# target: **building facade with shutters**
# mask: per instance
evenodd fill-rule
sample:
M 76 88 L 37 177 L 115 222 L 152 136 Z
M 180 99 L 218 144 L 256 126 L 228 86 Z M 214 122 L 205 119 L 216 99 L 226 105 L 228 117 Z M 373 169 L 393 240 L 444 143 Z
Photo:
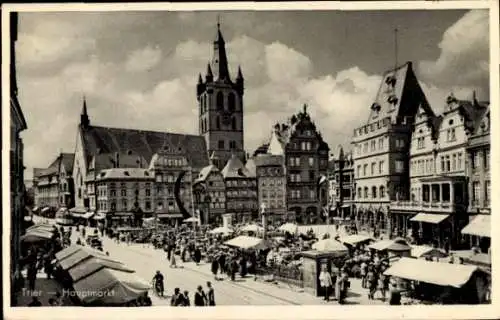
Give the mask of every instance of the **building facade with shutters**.
M 210 223 L 222 224 L 222 216 L 226 211 L 226 191 L 224 178 L 221 172 L 214 164 L 210 164 L 210 165 L 202 169 L 194 183 L 193 191 L 195 200 L 195 205 L 201 217 L 202 223 Z

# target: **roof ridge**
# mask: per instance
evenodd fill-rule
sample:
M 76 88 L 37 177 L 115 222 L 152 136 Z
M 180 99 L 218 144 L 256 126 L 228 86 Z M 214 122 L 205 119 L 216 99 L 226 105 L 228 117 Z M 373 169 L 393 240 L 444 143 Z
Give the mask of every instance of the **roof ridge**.
M 166 131 L 145 130 L 133 128 L 124 128 L 105 126 L 89 126 L 89 129 L 94 128 L 110 129 L 115 130 L 120 130 L 133 131 L 145 133 L 166 134 L 172 135 L 187 136 L 198 137 L 202 137 L 201 135 L 185 133 L 170 132 Z

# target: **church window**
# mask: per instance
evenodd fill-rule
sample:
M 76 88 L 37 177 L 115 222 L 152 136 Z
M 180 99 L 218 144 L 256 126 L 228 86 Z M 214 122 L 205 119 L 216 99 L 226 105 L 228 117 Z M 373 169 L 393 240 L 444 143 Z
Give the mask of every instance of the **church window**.
M 207 123 L 207 119 L 206 118 L 202 121 L 204 121 L 204 125 L 205 131 L 208 131 Z
M 231 124 L 232 130 L 236 130 L 236 119 L 233 117 L 231 120 Z
M 216 98 L 217 111 L 218 110 L 223 110 L 224 108 L 224 97 L 222 92 L 218 92 Z
M 216 118 L 216 128 L 219 129 L 220 129 L 221 125 L 220 118 L 218 115 Z
M 228 96 L 228 107 L 229 111 L 235 111 L 235 103 L 236 105 L 235 97 L 234 93 L 230 92 Z

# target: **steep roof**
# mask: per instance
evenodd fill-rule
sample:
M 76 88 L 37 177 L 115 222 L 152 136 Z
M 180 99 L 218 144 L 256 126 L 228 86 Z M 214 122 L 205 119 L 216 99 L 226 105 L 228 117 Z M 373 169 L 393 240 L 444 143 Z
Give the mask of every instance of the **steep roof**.
M 248 177 L 251 175 L 245 167 L 244 165 L 238 157 L 234 154 L 233 154 L 231 158 L 228 161 L 226 165 L 221 172 L 223 176 L 225 179 L 230 178 L 243 178 Z
M 74 153 L 62 153 L 61 156 L 61 161 L 63 166 L 64 164 L 64 167 L 67 173 L 70 174 L 73 172 L 74 159 L 75 155 Z
M 491 127 L 490 120 L 490 110 L 491 109 L 487 108 L 482 115 L 478 120 L 473 132 L 472 131 L 472 136 L 480 135 L 491 132 L 490 131 L 490 125 Z M 485 130 L 482 130 L 482 125 L 484 121 Z
M 142 156 L 138 155 L 122 153 L 106 153 L 102 154 L 98 154 L 92 157 L 93 162 L 95 171 L 100 171 L 104 169 L 115 168 L 145 168 L 147 165 L 147 161 Z
M 203 181 L 205 181 L 212 172 L 220 172 L 218 168 L 215 165 L 211 164 L 207 166 L 203 168 L 202 168 L 196 180 L 196 182 Z
M 97 180 L 112 179 L 124 180 L 125 179 L 139 179 L 152 180 L 154 179 L 153 174 L 151 174 L 149 170 L 141 168 L 114 168 L 112 169 L 106 169 L 99 172 L 97 176 Z
M 201 168 L 208 165 L 208 158 L 206 144 L 205 140 L 202 136 L 151 131 L 132 129 L 116 128 L 96 126 L 89 126 L 86 128 L 80 128 L 83 141 L 82 141 L 84 153 L 88 164 L 94 154 L 112 154 L 117 152 L 121 154 L 133 154 L 142 156 L 149 163 L 152 157 L 157 151 L 162 149 L 165 145 L 176 146 L 181 149 L 190 166 L 197 168 Z
M 248 177 L 256 177 L 256 164 L 254 160 L 254 158 L 250 158 L 245 165 L 245 167 L 247 170 L 249 174 Z
M 411 61 L 406 63 L 384 73 L 380 86 L 371 108 L 370 114 L 368 120 L 368 124 L 373 119 L 375 114 L 380 119 L 387 117 L 391 117 L 395 120 L 397 117 L 412 116 L 417 112 L 418 107 L 422 107 L 430 116 L 434 114 L 427 101 L 423 92 L 413 71 Z

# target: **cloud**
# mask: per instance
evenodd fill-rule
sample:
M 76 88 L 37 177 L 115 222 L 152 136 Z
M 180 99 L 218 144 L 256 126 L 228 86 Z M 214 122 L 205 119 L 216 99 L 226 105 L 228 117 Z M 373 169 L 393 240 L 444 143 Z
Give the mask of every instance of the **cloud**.
M 485 88 L 489 83 L 489 14 L 488 10 L 473 10 L 468 12 L 459 20 L 446 30 L 439 45 L 441 51 L 439 57 L 434 61 L 422 61 L 419 66 L 419 70 L 422 80 L 429 83 L 440 86 L 473 86 Z
M 125 66 L 127 71 L 132 72 L 140 72 L 149 70 L 157 65 L 162 57 L 162 53 L 159 47 L 152 48 L 150 45 L 142 49 L 138 50 L 131 53 L 128 58 Z

